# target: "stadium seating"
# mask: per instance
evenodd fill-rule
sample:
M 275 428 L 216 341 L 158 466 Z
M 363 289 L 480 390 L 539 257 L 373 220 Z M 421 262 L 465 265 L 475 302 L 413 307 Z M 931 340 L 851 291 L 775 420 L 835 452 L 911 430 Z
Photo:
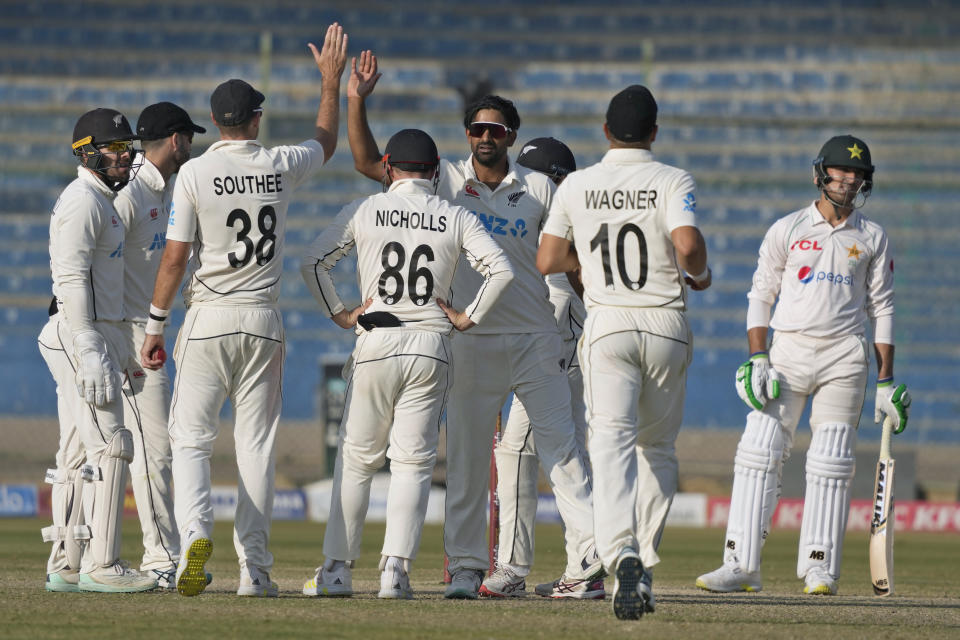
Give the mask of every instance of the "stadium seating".
M 492 0 L 479 6 L 436 1 L 388 6 L 380 0 L 262 2 L 217 0 L 205 3 L 41 0 L 6 4 L 0 26 L 4 52 L 0 59 L 0 128 L 9 150 L 0 160 L 0 353 L 2 357 L 0 414 L 53 415 L 53 386 L 34 345 L 50 296 L 47 238 L 48 212 L 75 170 L 67 145 L 76 116 L 93 106 L 113 106 L 133 120 L 145 104 L 174 100 L 211 131 L 195 140 L 197 154 L 214 140 L 208 114 L 209 90 L 225 78 L 242 77 L 267 88 L 267 140 L 292 143 L 310 136 L 320 80 L 304 44 L 322 38 L 322 26 L 339 19 L 349 31 L 351 52 L 374 48 L 385 74 L 369 104 L 375 137 L 382 143 L 398 128 L 417 125 L 430 131 L 447 159 L 466 156 L 461 117 L 463 94 L 484 80 L 515 101 L 523 118 L 519 141 L 550 134 L 569 143 L 582 167 L 601 158 L 607 145 L 600 127 L 609 96 L 627 84 L 650 85 L 659 100 L 661 130 L 654 150 L 662 160 L 690 169 L 698 181 L 698 216 L 710 248 L 714 288 L 688 297 L 697 350 L 688 383 L 687 424 L 696 427 L 740 428 L 744 413 L 729 384 L 733 369 L 744 356 L 745 298 L 764 231 L 774 219 L 815 199 L 809 171 L 813 154 L 827 136 L 851 131 L 871 142 L 878 181 L 866 211 L 890 231 L 897 258 L 897 377 L 911 384 L 916 404 L 906 439 L 960 443 L 960 427 L 953 418 L 960 395 L 954 388 L 960 353 L 952 324 L 958 313 L 956 262 L 960 237 L 955 221 L 960 121 L 955 105 L 960 85 L 960 8 L 954 3 L 922 2 L 923 7 L 848 0 L 841 11 L 815 11 L 786 0 L 555 2 Z M 300 192 L 289 213 L 281 299 L 288 337 L 284 416 L 301 419 L 313 417 L 320 355 L 349 353 L 354 337 L 321 316 L 298 275 L 300 256 L 343 204 L 380 188 L 353 171 L 342 120 L 340 148 L 326 170 Z M 335 272 L 345 300 L 359 300 L 354 258 L 345 259 Z M 263 76 L 260 51 L 269 47 L 269 77 Z

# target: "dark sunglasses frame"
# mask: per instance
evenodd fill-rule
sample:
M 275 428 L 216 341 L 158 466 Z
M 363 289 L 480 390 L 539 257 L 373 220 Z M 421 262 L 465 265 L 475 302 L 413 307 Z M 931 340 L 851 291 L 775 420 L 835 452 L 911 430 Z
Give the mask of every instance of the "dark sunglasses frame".
M 493 139 L 503 139 L 514 130 L 505 125 L 494 122 L 478 121 L 470 124 L 467 130 L 470 136 L 476 138 L 482 138 L 485 132 L 488 131 Z

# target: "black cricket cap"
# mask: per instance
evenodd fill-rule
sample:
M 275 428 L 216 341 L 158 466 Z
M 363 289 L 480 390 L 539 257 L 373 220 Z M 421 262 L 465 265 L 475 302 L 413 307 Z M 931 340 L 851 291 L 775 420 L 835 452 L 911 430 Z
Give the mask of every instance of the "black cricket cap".
M 635 142 L 647 138 L 656 123 L 658 107 L 654 97 L 648 89 L 641 85 L 631 85 L 618 93 L 611 99 L 606 114 L 606 124 L 611 134 L 618 140 L 625 142 Z
M 225 126 L 234 126 L 241 125 L 249 120 L 264 101 L 265 95 L 253 88 L 250 84 L 240 79 L 231 79 L 217 86 L 211 97 L 211 108 L 214 118 L 218 124 Z
M 842 167 L 862 170 L 871 177 L 874 170 L 869 149 L 867 145 L 863 140 L 851 135 L 840 135 L 832 138 L 823 145 L 814 164 L 818 164 L 823 167 Z
M 196 133 L 205 133 L 206 129 L 194 123 L 186 111 L 172 102 L 159 102 L 145 108 L 140 115 L 137 124 L 137 133 L 141 140 L 156 140 L 165 138 L 175 133 L 189 132 Z
M 565 176 L 569 173 L 576 170 L 576 163 L 573 153 L 564 143 L 552 137 L 541 137 L 530 140 L 523 146 L 517 160 L 518 164 L 538 172 L 546 174 L 551 177 L 557 178 Z
M 128 140 L 138 140 L 139 136 L 134 134 L 126 117 L 117 110 L 106 108 L 99 108 L 87 112 L 78 119 L 73 132 L 72 146 L 75 150 L 84 144 L 98 145 L 115 141 Z
M 406 171 L 424 171 L 436 166 L 439 162 L 438 151 L 435 143 L 429 134 L 419 129 L 404 129 L 393 135 L 387 143 L 384 160 L 391 165 L 402 165 L 400 169 Z

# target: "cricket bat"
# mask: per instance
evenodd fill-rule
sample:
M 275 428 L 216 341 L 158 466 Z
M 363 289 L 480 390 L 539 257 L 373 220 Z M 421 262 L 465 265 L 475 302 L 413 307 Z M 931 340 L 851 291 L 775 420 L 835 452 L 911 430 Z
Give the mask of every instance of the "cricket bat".
M 875 596 L 888 596 L 894 594 L 894 575 L 893 552 L 895 518 L 894 513 L 894 478 L 895 462 L 891 454 L 890 445 L 893 422 L 890 418 L 886 417 L 883 424 L 879 459 L 877 464 L 874 500 L 874 510 L 870 528 L 869 559 L 872 585 Z

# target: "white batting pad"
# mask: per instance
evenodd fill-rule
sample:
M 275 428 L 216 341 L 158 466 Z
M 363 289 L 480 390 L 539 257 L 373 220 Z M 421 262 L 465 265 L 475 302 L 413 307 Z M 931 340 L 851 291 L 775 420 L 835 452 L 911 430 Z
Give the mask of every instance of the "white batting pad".
M 742 571 L 752 573 L 759 570 L 763 543 L 769 531 L 772 515 L 780 495 L 780 477 L 783 453 L 783 436 L 779 421 L 759 411 L 753 411 L 747 415 L 746 427 L 739 443 L 735 459 L 734 477 L 724 554 L 726 563 L 738 562 Z
M 856 438 L 856 429 L 849 424 L 837 423 L 826 423 L 815 427 L 806 459 L 806 490 L 798 556 L 797 577 L 804 578 L 811 567 L 823 566 L 834 579 L 839 578 L 843 543 L 850 503 L 850 487 L 855 469 L 855 459 L 853 454 Z
M 536 454 L 523 452 L 509 451 L 502 447 L 496 447 L 495 454 L 497 473 L 497 494 L 499 502 L 499 521 L 498 562 L 528 567 L 533 566 L 534 554 L 534 530 L 537 506 L 537 486 L 539 463 Z
M 99 471 L 98 478 L 93 482 L 92 501 L 89 512 L 89 521 L 92 531 L 92 537 L 88 554 L 92 554 L 89 561 L 85 559 L 84 569 L 89 569 L 89 562 L 101 567 L 110 566 L 119 559 L 121 542 L 121 522 L 129 462 L 133 459 L 134 449 L 131 431 L 121 427 L 114 434 L 100 455 L 98 463 Z
M 51 556 L 51 560 L 62 553 L 68 569 L 79 569 L 82 549 L 81 541 L 87 538 L 83 534 L 85 521 L 82 505 L 83 486 L 84 478 L 90 475 L 91 469 L 86 465 L 78 469 L 48 469 L 45 476 L 45 482 L 51 484 L 51 508 L 53 524 L 41 530 L 44 542 L 53 542 L 55 548 Z

